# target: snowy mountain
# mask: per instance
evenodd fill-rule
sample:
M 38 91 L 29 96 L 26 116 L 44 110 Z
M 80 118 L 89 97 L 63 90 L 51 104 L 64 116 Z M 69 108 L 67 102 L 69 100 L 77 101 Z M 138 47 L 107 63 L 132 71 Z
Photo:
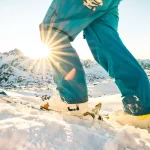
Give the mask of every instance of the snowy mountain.
M 138 60 L 138 61 L 143 68 L 149 70 L 150 70 L 150 60 L 146 59 L 148 60 Z
M 144 60 L 140 60 L 140 58 L 138 61 L 141 66 L 143 67 L 149 78 L 150 80 L 150 60 L 148 59 Z
M 45 61 L 41 59 L 32 59 L 23 55 L 23 54 L 20 50 L 16 49 L 15 49 L 8 52 L 2 53 L 0 53 L 0 86 L 2 87 L 9 88 L 13 87 L 24 86 L 41 85 L 54 84 L 52 77 L 52 72 L 49 65 L 45 59 Z M 90 83 L 101 82 L 105 80 L 110 81 L 108 75 L 104 69 L 94 61 L 90 60 L 84 60 L 80 61 L 82 62 L 86 75 L 87 83 Z M 141 65 L 144 69 L 145 69 L 149 77 L 150 75 L 150 60 L 138 60 Z
M 40 59 L 32 59 L 23 55 L 21 51 L 17 49 L 15 49 L 8 52 L 2 53 L 0 53 L 0 73 L 1 71 L 0 78 L 0 86 L 5 87 L 27 86 L 36 85 L 51 84 L 49 83 L 53 84 L 52 73 L 48 63 L 46 62 L 48 61 L 43 61 Z M 97 63 L 90 60 L 84 60 L 86 61 L 82 61 L 87 77 L 87 83 L 96 82 L 101 81 L 108 78 L 108 75 Z
M 41 89 L 37 88 L 33 88 L 22 91 L 12 91 L 10 90 L 6 91 L 9 97 L 0 97 L 0 150 L 150 150 L 150 123 L 149 127 L 142 129 L 129 122 L 130 123 L 121 124 L 110 118 L 104 118 L 103 121 L 94 119 L 90 116 L 86 116 L 82 119 L 76 116 L 73 116 L 69 114 L 62 113 L 51 111 L 41 111 L 28 106 L 33 106 L 38 107 L 42 102 L 40 97 L 35 96 L 35 94 L 39 89 L 41 93 Z M 115 93 L 119 93 L 117 89 L 115 90 L 113 86 L 112 88 L 110 83 L 105 83 L 107 87 L 103 85 L 100 87 L 94 86 L 90 86 L 89 89 L 96 92 L 91 95 L 96 98 L 89 98 L 89 107 L 93 108 L 94 105 L 98 102 L 102 102 L 102 108 L 99 114 L 110 114 L 116 110 L 122 109 L 121 99 L 121 95 Z M 97 92 L 98 94 L 102 90 L 106 92 L 108 96 L 97 97 Z M 141 120 L 141 125 L 148 125 L 143 123 L 146 120 Z M 110 96 L 112 90 L 114 90 L 114 94 Z M 123 118 L 124 121 L 128 121 L 128 119 Z M 12 102 L 10 103 L 6 103 L 7 100 Z M 45 94 L 45 88 L 42 93 Z M 111 89 L 108 91 L 108 87 Z M 27 104 L 29 105 L 22 105 Z
M 6 87 L 23 86 L 34 85 L 38 85 L 46 83 L 50 83 L 53 82 L 51 73 L 49 68 L 47 64 L 45 63 L 44 65 L 42 64 L 40 59 L 34 59 L 36 60 L 27 57 L 22 54 L 18 49 L 15 49 L 6 53 L 1 53 L 0 56 L 0 73 L 1 71 L 0 78 L 0 86 Z

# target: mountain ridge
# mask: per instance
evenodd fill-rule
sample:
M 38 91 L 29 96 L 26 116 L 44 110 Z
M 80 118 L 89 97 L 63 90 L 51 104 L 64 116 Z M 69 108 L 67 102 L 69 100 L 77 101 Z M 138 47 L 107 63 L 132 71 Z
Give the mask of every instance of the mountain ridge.
M 41 59 L 34 59 L 24 56 L 22 52 L 18 49 L 15 49 L 8 52 L 2 53 L 0 53 L 0 73 L 1 71 L 0 78 L 0 87 L 6 88 L 7 87 L 27 86 L 35 85 L 48 84 L 54 84 L 52 76 L 52 72 L 51 69 L 47 63 L 42 64 Z M 90 60 L 81 60 L 82 63 L 86 74 L 87 83 L 98 82 L 109 78 L 109 77 L 105 70 L 94 61 Z

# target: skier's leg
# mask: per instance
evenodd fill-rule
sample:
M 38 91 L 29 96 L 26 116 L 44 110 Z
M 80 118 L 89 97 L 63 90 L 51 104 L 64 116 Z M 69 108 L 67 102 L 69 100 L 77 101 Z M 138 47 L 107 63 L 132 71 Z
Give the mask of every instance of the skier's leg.
M 57 88 L 60 94 L 61 98 L 71 104 L 78 103 L 82 103 L 87 101 L 87 90 L 84 71 L 78 56 L 73 48 L 70 43 L 70 41 L 73 41 L 79 32 L 80 32 L 93 21 L 97 18 L 103 15 L 107 10 L 116 5 L 113 0 L 108 0 L 107 3 L 105 2 L 102 7 L 98 7 L 96 11 L 93 11 L 83 5 L 83 1 L 80 0 L 70 0 L 72 1 L 64 0 L 54 0 L 51 5 L 40 27 L 41 33 L 41 37 L 44 43 L 51 47 L 51 56 L 50 60 L 53 67 L 54 73 L 54 80 L 57 85 Z
M 63 100 L 70 104 L 81 103 L 86 102 L 88 99 L 87 89 L 85 75 L 82 65 L 79 59 L 78 55 L 74 49 L 71 45 L 69 39 L 67 38 L 65 39 L 57 45 L 52 47 L 51 49 L 50 60 L 53 70 L 54 75 L 53 73 L 54 82 L 55 82 L 57 86 L 57 90 L 58 90 L 60 95 Z M 65 35 L 64 34 L 60 34 L 57 36 L 58 40 L 65 37 Z M 54 41 L 57 42 L 57 40 Z
M 85 37 L 87 41 L 93 55 L 96 60 L 109 74 L 112 78 L 115 78 L 115 81 L 121 92 L 123 97 L 127 97 L 134 96 L 138 97 L 139 100 L 144 110 L 133 115 L 138 115 L 143 114 L 150 113 L 150 86 L 148 78 L 146 74 L 137 61 L 128 50 L 124 45 L 119 36 L 117 32 L 118 20 L 118 8 L 116 7 L 111 10 L 100 18 L 96 20 L 87 27 L 84 31 Z

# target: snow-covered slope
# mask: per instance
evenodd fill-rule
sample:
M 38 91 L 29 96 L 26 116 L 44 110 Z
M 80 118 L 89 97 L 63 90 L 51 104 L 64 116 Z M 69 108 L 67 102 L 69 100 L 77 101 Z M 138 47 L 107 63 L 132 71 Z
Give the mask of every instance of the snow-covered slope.
M 65 114 L 61 113 L 53 112 L 45 112 L 33 109 L 23 105 L 19 104 L 10 104 L 5 102 L 4 99 L 9 99 L 7 100 L 28 103 L 35 106 L 41 103 L 40 97 L 36 97 L 35 94 L 40 89 L 35 88 L 33 89 L 28 89 L 21 91 L 6 91 L 9 97 L 1 97 L 0 100 L 0 149 L 9 150 L 150 150 L 150 133 L 145 129 L 136 128 L 136 127 L 128 125 L 123 126 L 120 124 L 112 120 L 98 121 L 93 121 L 91 116 L 86 117 L 83 119 Z M 112 88 L 114 91 L 113 96 L 96 97 L 96 96 L 93 92 L 92 96 L 97 98 L 89 98 L 89 106 L 92 107 L 98 102 L 103 102 L 101 114 L 110 113 L 117 109 L 123 108 L 122 107 L 120 95 L 114 93 L 118 93 L 117 88 L 116 90 Z M 106 87 L 100 87 L 100 84 L 96 86 L 92 87 L 96 94 L 102 89 L 108 95 L 112 94 L 110 89 L 108 92 L 109 83 L 104 83 L 108 85 Z M 90 85 L 88 89 L 92 89 Z M 43 90 L 43 94 L 45 94 L 45 90 Z

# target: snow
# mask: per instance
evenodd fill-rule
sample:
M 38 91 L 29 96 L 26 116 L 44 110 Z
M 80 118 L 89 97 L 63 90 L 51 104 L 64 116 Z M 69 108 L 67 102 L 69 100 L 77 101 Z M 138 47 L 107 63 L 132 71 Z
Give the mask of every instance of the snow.
M 109 119 L 104 118 L 104 121 L 93 120 L 92 116 L 87 116 L 82 119 L 81 118 L 62 113 L 42 111 L 29 107 L 34 106 L 38 109 L 42 101 L 41 100 L 41 96 L 45 95 L 52 96 L 55 92 L 55 87 L 49 67 L 45 66 L 45 71 L 43 75 L 42 71 L 44 66 L 40 66 L 40 60 L 33 60 L 24 56 L 19 50 L 15 49 L 7 53 L 0 53 L 0 69 L 1 73 L 0 78 L 0 87 L 7 88 L 5 91 L 8 95 L 8 97 L 4 97 L 0 94 L 0 150 L 150 150 L 150 128 L 144 126 L 144 130 L 142 126 L 146 124 L 143 121 L 139 122 L 130 116 L 117 116 L 116 118 L 114 111 L 122 109 L 121 96 L 117 87 L 114 83 L 114 80 L 109 78 L 109 77 L 105 70 L 96 63 L 90 60 L 86 60 L 82 61 L 85 72 L 88 85 L 89 101 L 90 107 L 94 107 L 98 102 L 102 102 L 102 107 L 100 114 L 104 115 L 111 114 Z M 145 70 L 150 79 L 150 60 L 138 60 L 146 70 Z M 6 103 L 7 100 L 14 103 Z
M 41 111 L 28 107 L 30 105 L 38 106 L 41 102 L 40 96 L 45 94 L 49 92 L 49 95 L 53 95 L 54 87 L 50 86 L 48 90 L 47 87 L 36 88 L 38 87 L 30 88 L 25 88 L 25 87 L 20 90 L 10 90 L 5 92 L 10 96 L 6 97 L 0 97 L 0 139 L 0 149 L 9 150 L 150 150 L 150 134 L 147 129 L 143 129 L 137 128 L 133 126 L 127 125 L 122 125 L 113 120 L 95 121 L 90 116 L 86 116 L 83 120 L 78 117 L 72 116 L 66 114 L 54 112 Z M 103 83 L 89 84 L 88 88 L 90 93 L 89 105 L 93 107 L 96 103 L 101 101 L 103 105 L 102 106 L 101 114 L 106 114 L 122 108 L 121 99 L 118 89 L 111 81 L 107 83 Z M 27 106 L 16 103 L 6 103 L 5 100 L 10 100 L 14 102 L 21 102 L 29 105 Z

